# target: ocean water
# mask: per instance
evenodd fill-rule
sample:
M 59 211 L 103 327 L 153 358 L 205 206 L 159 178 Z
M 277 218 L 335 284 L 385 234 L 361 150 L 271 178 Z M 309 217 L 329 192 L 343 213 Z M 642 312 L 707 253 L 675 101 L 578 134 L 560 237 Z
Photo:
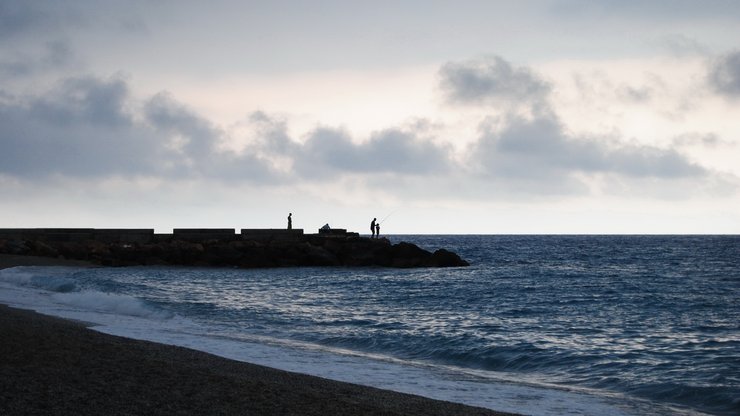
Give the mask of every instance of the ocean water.
M 391 241 L 411 241 L 427 249 L 449 248 L 473 264 L 468 268 L 403 270 L 380 268 L 205 269 L 164 267 L 94 268 L 22 267 L 0 270 L 0 302 L 94 323 L 98 331 L 190 347 L 232 358 L 310 374 L 500 410 L 537 415 L 740 414 L 740 236 L 391 236 Z

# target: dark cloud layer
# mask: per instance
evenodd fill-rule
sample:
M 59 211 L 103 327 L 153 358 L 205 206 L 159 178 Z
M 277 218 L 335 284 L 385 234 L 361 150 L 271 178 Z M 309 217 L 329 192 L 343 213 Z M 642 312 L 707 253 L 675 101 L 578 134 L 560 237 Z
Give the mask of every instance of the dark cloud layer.
M 74 59 L 74 55 L 67 43 L 58 40 L 50 41 L 45 43 L 39 52 L 35 53 L 21 52 L 7 53 L 0 57 L 0 76 L 14 77 L 29 76 L 41 72 L 65 67 L 71 63 Z
M 317 179 L 332 179 L 347 173 L 366 173 L 426 174 L 447 171 L 450 167 L 448 149 L 417 137 L 412 133 L 397 129 L 381 131 L 363 143 L 357 143 L 339 129 L 319 128 L 312 132 L 304 143 L 292 139 L 287 133 L 286 123 L 272 119 L 264 113 L 253 113 L 249 121 L 260 137 L 242 152 L 219 150 L 219 143 L 227 139 L 225 132 L 166 93 L 156 94 L 137 107 L 124 80 L 115 78 L 104 80 L 92 77 L 68 78 L 43 96 L 28 97 L 19 101 L 9 100 L 0 106 L 0 173 L 29 178 L 41 178 L 51 175 L 90 177 L 120 175 L 177 178 L 208 178 L 220 180 L 266 183 L 291 179 L 272 166 L 271 158 L 287 158 L 293 162 L 294 174 Z
M 176 145 L 172 144 L 181 150 L 184 155 L 199 159 L 211 154 L 217 139 L 221 136 L 221 132 L 204 119 L 200 117 L 192 111 L 177 102 L 168 94 L 161 93 L 151 98 L 144 106 L 144 115 L 151 125 L 164 136 L 174 136 L 182 141 Z
M 500 57 L 496 56 L 490 58 L 460 62 L 451 62 L 444 65 L 440 70 L 441 86 L 447 98 L 451 103 L 472 104 L 541 104 L 551 92 L 551 86 L 527 68 L 521 67 L 515 67 Z
M 215 146 L 221 134 L 219 130 L 166 95 L 153 96 L 141 110 L 134 109 L 127 83 L 120 79 L 103 80 L 92 77 L 66 79 L 42 97 L 29 97 L 21 101 L 13 101 L 0 105 L 0 173 L 23 178 L 43 178 L 55 175 L 94 178 L 112 176 L 148 176 L 174 178 L 206 176 L 228 178 L 241 173 L 240 180 L 263 182 L 274 175 L 267 165 L 253 158 L 217 152 Z
M 0 39 L 7 39 L 30 30 L 35 30 L 49 24 L 51 19 L 49 15 L 45 12 L 32 1 L 20 1 L 8 0 L 0 2 Z
M 219 144 L 230 139 L 226 132 L 167 93 L 160 93 L 140 102 L 132 98 L 126 81 L 119 78 L 76 77 L 64 80 L 46 94 L 19 99 L 8 95 L 0 104 L 0 174 L 36 181 L 57 176 L 79 177 L 94 179 L 113 176 L 173 179 L 202 179 L 219 182 L 247 182 L 253 184 L 294 184 L 304 182 L 331 182 L 348 175 L 364 177 L 370 185 L 377 178 L 397 178 L 400 184 L 405 178 L 429 187 L 439 179 L 455 177 L 471 189 L 477 178 L 519 193 L 556 194 L 584 192 L 586 188 L 583 178 L 601 175 L 668 180 L 704 177 L 710 173 L 674 150 L 625 144 L 593 137 L 580 137 L 570 134 L 551 112 L 534 112 L 528 116 L 510 115 L 495 129 L 482 124 L 480 137 L 471 147 L 470 157 L 462 160 L 453 159 L 451 148 L 425 135 L 423 129 L 393 128 L 378 131 L 365 140 L 357 140 L 341 129 L 323 127 L 312 130 L 302 141 L 289 136 L 286 121 L 256 111 L 246 120 L 255 138 L 241 151 L 224 150 Z M 512 100 L 545 100 L 548 89 L 530 75 L 513 77 L 506 75 L 493 78 L 532 88 L 491 87 L 482 82 L 482 93 L 466 92 L 471 97 L 507 97 Z M 519 74 L 532 74 L 525 69 L 515 69 Z
M 60 83 L 57 88 L 43 97 L 35 98 L 29 101 L 28 110 L 31 116 L 43 122 L 59 126 L 80 125 L 101 126 L 113 128 L 132 124 L 131 116 L 125 108 L 129 93 L 128 86 L 124 81 L 119 79 L 101 80 L 91 77 L 69 78 Z
M 334 129 L 322 128 L 315 131 L 295 155 L 296 169 L 303 174 L 314 176 L 330 175 L 344 172 L 351 173 L 388 173 L 411 174 L 434 174 L 447 172 L 451 163 L 448 157 L 448 149 L 417 138 L 411 133 L 396 129 L 386 130 L 375 134 L 366 142 L 357 144 L 343 131 Z
M 720 94 L 730 97 L 740 97 L 740 51 L 735 51 L 717 59 L 713 64 L 709 72 L 709 82 L 713 89 Z
M 43 97 L 31 97 L 21 102 L 16 102 L 0 106 L 0 172 L 25 177 L 36 177 L 56 174 L 78 176 L 93 176 L 113 174 L 146 174 L 156 171 L 156 159 L 158 152 L 151 132 L 134 125 L 130 115 L 123 108 L 128 92 L 126 84 L 119 80 L 100 80 L 93 78 L 76 78 L 67 80 Z
M 571 136 L 556 119 L 545 117 L 530 119 L 512 118 L 502 130 L 492 131 L 483 126 L 483 135 L 473 147 L 473 158 L 484 174 L 497 180 L 506 179 L 513 186 L 521 186 L 541 192 L 552 190 L 558 192 L 585 192 L 586 186 L 578 179 L 578 175 L 613 174 L 629 177 L 640 178 L 678 179 L 692 177 L 702 177 L 708 173 L 705 169 L 688 161 L 685 157 L 674 150 L 643 146 L 619 144 L 593 138 Z

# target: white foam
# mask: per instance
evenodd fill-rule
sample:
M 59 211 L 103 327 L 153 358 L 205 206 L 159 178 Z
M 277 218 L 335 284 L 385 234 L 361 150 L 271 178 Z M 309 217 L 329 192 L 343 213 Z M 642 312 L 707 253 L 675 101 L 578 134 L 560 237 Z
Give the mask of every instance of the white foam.
M 274 368 L 422 396 L 514 413 L 534 415 L 589 415 L 622 416 L 644 414 L 645 410 L 632 404 L 628 407 L 608 399 L 563 390 L 539 388 L 511 383 L 493 382 L 463 374 L 427 366 L 406 365 L 354 355 L 334 354 L 318 349 L 293 348 L 281 345 L 246 342 L 239 340 L 174 331 L 170 325 L 166 327 L 143 332 L 140 328 L 109 327 L 97 327 L 99 331 L 110 334 L 193 348 L 231 359 L 263 365 Z M 190 323 L 190 331 L 198 330 Z
M 32 271 L 34 270 L 24 267 L 12 267 L 14 268 L 0 269 L 0 282 L 22 286 L 30 285 L 31 279 L 37 274 Z
M 25 286 L 54 291 L 63 292 L 73 290 L 75 287 L 74 281 L 66 277 L 75 269 L 59 267 L 22 267 L 17 267 L 0 270 L 0 282 L 18 286 Z
M 148 318 L 163 319 L 172 317 L 172 314 L 165 311 L 157 310 L 149 306 L 139 299 L 132 296 L 107 293 L 92 291 L 85 291 L 81 292 L 57 293 L 50 296 L 56 302 L 86 310 L 102 313 L 114 314 Z

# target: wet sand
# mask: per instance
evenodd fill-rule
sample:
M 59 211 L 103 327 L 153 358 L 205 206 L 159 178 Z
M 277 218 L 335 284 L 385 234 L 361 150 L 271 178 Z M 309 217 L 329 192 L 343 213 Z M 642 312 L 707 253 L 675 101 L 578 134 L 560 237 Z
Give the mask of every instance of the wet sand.
M 321 415 L 502 415 L 490 410 L 324 379 L 226 359 L 190 349 L 107 335 L 86 328 L 84 324 L 0 305 L 0 415 L 50 415 L 65 414 L 88 415 Z M 16 265 L 72 265 L 63 261 L 34 263 L 30 258 L 14 264 L 8 256 L 0 256 L 0 268 Z

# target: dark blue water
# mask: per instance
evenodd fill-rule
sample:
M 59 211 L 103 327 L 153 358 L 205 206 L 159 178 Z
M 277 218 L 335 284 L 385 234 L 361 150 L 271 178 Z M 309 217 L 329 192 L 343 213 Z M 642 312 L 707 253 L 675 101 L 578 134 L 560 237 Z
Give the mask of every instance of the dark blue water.
M 391 236 L 392 241 L 412 241 L 428 249 L 451 248 L 473 264 L 467 268 L 401 270 L 378 268 L 308 268 L 261 270 L 146 268 L 86 270 L 75 275 L 75 290 L 94 290 L 136 296 L 166 311 L 207 324 L 212 334 L 227 337 L 250 334 L 386 356 L 403 360 L 468 369 L 528 382 L 583 388 L 703 412 L 729 415 L 740 414 L 740 236 Z M 69 280 L 60 281 L 69 292 Z
M 461 343 L 445 350 L 446 358 L 489 369 L 543 375 L 549 380 L 623 392 L 657 401 L 681 404 L 713 413 L 740 414 L 740 238 L 734 236 L 483 236 L 479 237 L 436 237 L 412 238 L 429 247 L 454 245 L 476 265 L 471 271 L 474 280 L 462 283 L 471 293 L 456 296 L 454 286 L 447 287 L 455 308 L 474 313 L 479 322 L 466 325 L 460 339 L 471 336 L 475 341 Z M 458 239 L 465 244 L 453 244 Z

